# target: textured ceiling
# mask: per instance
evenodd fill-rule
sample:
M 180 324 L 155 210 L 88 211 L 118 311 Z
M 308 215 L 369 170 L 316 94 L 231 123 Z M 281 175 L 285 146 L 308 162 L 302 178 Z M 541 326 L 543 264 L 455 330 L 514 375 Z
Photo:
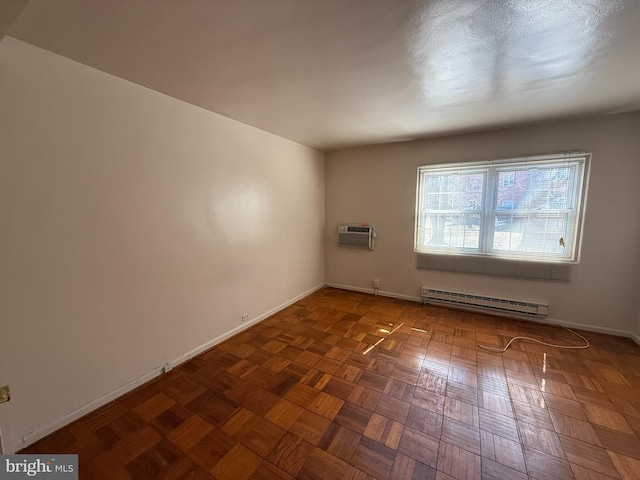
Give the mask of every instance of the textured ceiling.
M 31 0 L 6 34 L 144 86 L 320 150 L 443 135 L 578 116 L 640 109 L 640 0 L 180 0 Z

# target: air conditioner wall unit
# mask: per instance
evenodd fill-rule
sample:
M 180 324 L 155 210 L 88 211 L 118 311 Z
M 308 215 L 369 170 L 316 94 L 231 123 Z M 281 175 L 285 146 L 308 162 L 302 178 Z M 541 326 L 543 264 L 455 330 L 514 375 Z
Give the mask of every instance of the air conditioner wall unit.
M 352 247 L 367 248 L 371 250 L 374 250 L 375 229 L 373 226 L 366 223 L 352 223 L 348 224 L 338 224 L 338 246 Z

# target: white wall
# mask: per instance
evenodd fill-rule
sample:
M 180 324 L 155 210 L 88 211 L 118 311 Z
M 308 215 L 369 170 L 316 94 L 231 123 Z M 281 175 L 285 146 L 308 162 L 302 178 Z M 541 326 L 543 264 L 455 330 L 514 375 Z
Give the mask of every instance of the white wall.
M 323 284 L 324 154 L 117 78 L 5 36 L 0 45 L 0 288 L 0 379 L 10 384 L 14 398 L 6 406 L 16 448 L 50 430 L 68 413 L 101 397 L 241 325 L 242 313 L 254 319 Z
M 637 285 L 637 295 L 639 308 L 638 309 L 637 320 L 634 332 L 635 334 L 635 339 L 636 343 L 640 344 L 640 280 Z M 639 238 L 638 245 L 638 257 L 640 260 L 640 240 Z
M 419 298 L 420 285 L 548 302 L 551 319 L 626 332 L 636 331 L 638 312 L 637 296 L 640 279 L 640 265 L 637 254 L 640 236 L 640 113 L 604 117 L 596 120 L 567 122 L 426 140 L 349 149 L 328 154 L 326 160 L 326 253 L 325 282 L 370 290 L 373 278 L 380 278 L 382 291 Z M 573 267 L 571 283 L 518 279 L 417 269 L 413 241 L 417 166 L 427 164 L 555 152 L 582 149 L 593 153 L 581 263 Z M 378 234 L 375 252 L 336 247 L 336 224 L 343 222 L 369 222 L 376 225 Z

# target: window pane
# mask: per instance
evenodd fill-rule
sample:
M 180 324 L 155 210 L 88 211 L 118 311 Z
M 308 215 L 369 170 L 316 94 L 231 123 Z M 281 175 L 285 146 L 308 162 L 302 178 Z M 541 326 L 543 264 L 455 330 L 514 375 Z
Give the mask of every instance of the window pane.
M 562 154 L 536 157 L 532 159 L 519 159 L 477 162 L 472 165 L 456 164 L 431 165 L 418 168 L 419 183 L 416 219 L 416 251 L 426 253 L 485 254 L 515 258 L 520 257 L 530 261 L 554 261 L 574 262 L 578 260 L 580 235 L 584 208 L 585 176 L 589 154 Z
M 438 249 L 460 248 L 467 249 L 479 249 L 481 215 L 477 214 L 458 214 L 454 215 L 444 214 L 426 214 L 422 224 L 424 228 L 420 234 L 420 240 L 421 245 Z
M 567 208 L 569 192 L 571 167 L 555 167 L 551 168 L 533 168 L 528 170 L 500 171 L 498 175 L 496 209 L 501 210 L 523 209 L 530 210 L 542 210 L 563 209 Z
M 426 194 L 424 200 L 423 209 L 428 210 L 457 210 L 461 211 L 478 210 L 482 209 L 484 182 L 484 174 L 480 173 L 470 173 L 468 174 L 428 175 L 426 185 L 427 185 Z
M 495 218 L 495 226 L 493 238 L 493 250 L 505 252 L 512 254 L 542 254 L 562 256 L 566 254 L 567 232 L 568 219 L 566 215 L 546 214 L 535 214 L 523 216 L 504 214 L 497 214 Z

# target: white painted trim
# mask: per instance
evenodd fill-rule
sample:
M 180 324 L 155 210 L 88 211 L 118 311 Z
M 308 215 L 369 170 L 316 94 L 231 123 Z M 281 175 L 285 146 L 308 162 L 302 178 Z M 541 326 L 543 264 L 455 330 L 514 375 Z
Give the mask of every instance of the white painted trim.
M 307 296 L 324 287 L 324 284 L 320 284 L 308 290 L 262 314 L 215 338 L 201 345 L 168 363 L 154 368 L 149 372 L 86 404 L 68 413 L 48 424 L 43 428 L 28 433 L 19 440 L 13 443 L 14 451 L 18 451 L 72 422 L 144 384 L 163 373 L 179 365 L 261 321 Z
M 77 408 L 48 424 L 43 428 L 28 433 L 23 436 L 21 440 L 14 442 L 15 452 L 52 433 L 70 423 L 125 394 L 151 380 L 162 373 L 162 367 L 157 367 L 149 372 L 82 406 Z
M 370 289 L 357 287 L 353 286 L 339 284 L 327 283 L 325 285 L 326 287 L 339 289 L 358 292 L 363 293 L 369 294 L 373 294 L 375 293 L 374 289 Z
M 237 334 L 251 326 L 265 319 L 305 297 L 324 287 L 324 284 L 320 284 L 307 291 L 302 293 L 295 297 L 260 315 L 243 323 L 237 327 L 201 345 L 172 361 L 165 365 L 171 369 L 187 361 L 203 352 Z
M 630 331 L 570 322 L 553 318 L 543 318 L 517 317 L 513 315 L 506 315 L 520 320 L 560 326 L 594 332 L 629 338 L 640 346 L 640 335 Z M 375 294 L 375 290 L 347 285 L 329 283 L 325 283 L 327 287 L 370 294 Z M 388 297 L 420 302 L 424 300 L 420 297 L 416 297 L 390 292 L 385 292 L 379 291 L 378 295 Z M 446 308 L 454 308 L 456 307 L 443 305 L 437 305 Z M 491 315 L 497 314 L 487 311 L 486 314 Z
M 631 338 L 633 340 L 637 342 L 635 334 L 629 331 L 604 327 L 582 324 L 574 322 L 570 322 L 559 319 L 551 318 L 532 318 L 531 321 L 535 323 L 539 323 L 562 326 L 582 330 L 611 335 L 615 336 Z
M 371 289 L 339 284 L 327 283 L 324 285 L 327 287 L 358 292 L 363 293 L 375 295 L 375 289 Z M 417 296 L 411 296 L 392 292 L 384 291 L 379 290 L 377 295 L 386 297 L 395 298 L 411 301 L 422 302 L 422 298 Z

